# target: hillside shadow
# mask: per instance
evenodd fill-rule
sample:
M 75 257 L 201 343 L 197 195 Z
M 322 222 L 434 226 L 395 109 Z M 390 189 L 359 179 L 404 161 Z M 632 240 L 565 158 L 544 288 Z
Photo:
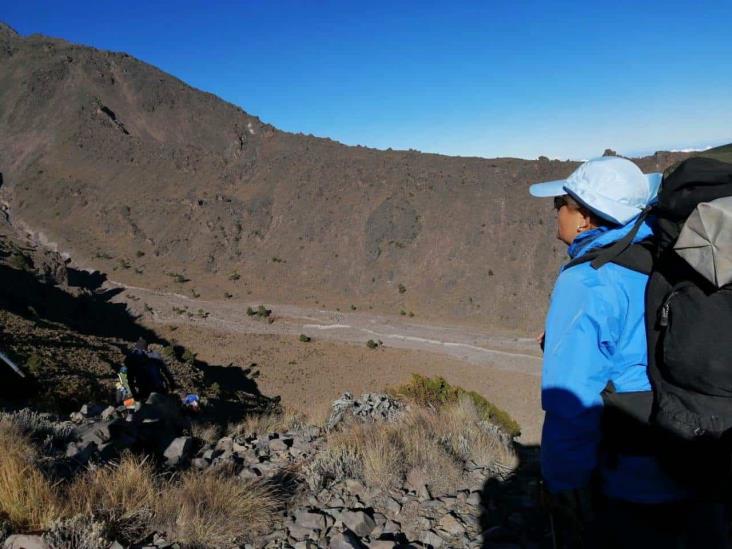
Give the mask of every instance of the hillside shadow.
M 75 295 L 53 285 L 44 283 L 31 272 L 12 268 L 6 265 L 0 265 L 0 306 L 24 317 L 37 321 L 59 323 L 82 334 L 118 338 L 132 341 L 142 337 L 149 341 L 161 341 L 155 333 L 137 323 L 137 318 L 130 314 L 124 303 L 113 303 L 109 301 L 118 290 L 101 294 L 82 292 Z M 99 277 L 91 277 L 95 282 L 85 281 L 93 286 Z M 99 276 L 104 277 L 100 272 Z

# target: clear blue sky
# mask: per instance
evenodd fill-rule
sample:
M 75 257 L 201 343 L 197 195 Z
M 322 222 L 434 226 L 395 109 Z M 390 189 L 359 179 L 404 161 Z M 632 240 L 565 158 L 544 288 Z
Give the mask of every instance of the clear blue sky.
M 607 146 L 627 155 L 667 148 L 701 147 L 732 141 L 732 1 L 623 0 L 614 2 L 546 1 L 429 1 L 333 0 L 205 2 L 64 1 L 0 0 L 0 18 L 23 34 L 42 33 L 105 49 L 124 51 L 165 70 L 196 87 L 218 95 L 281 129 L 328 137 L 347 143 L 458 155 L 583 158 L 599 155 Z

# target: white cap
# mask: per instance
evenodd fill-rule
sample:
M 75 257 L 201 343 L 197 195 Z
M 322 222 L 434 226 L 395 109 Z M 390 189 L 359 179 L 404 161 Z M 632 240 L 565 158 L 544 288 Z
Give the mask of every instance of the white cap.
M 660 173 L 643 174 L 639 167 L 629 160 L 618 157 L 604 157 L 590 160 L 582 164 L 565 180 L 558 180 L 531 185 L 529 190 L 532 195 L 538 197 L 550 197 L 568 194 L 597 215 L 609 221 L 624 225 L 642 212 L 644 208 L 655 200 L 662 178 Z

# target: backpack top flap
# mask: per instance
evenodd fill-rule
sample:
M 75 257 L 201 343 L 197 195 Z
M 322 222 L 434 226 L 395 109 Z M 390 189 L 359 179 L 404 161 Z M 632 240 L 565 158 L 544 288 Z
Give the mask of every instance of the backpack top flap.
M 674 246 L 674 250 L 693 268 L 718 288 L 732 282 L 732 195 L 709 202 L 700 203 L 687 219 Z
M 710 202 L 719 198 L 732 195 L 732 164 L 709 158 L 693 157 L 682 162 L 668 175 L 664 177 L 655 211 L 658 218 L 657 229 L 660 247 L 664 249 L 673 244 L 678 237 L 683 223 L 700 202 Z

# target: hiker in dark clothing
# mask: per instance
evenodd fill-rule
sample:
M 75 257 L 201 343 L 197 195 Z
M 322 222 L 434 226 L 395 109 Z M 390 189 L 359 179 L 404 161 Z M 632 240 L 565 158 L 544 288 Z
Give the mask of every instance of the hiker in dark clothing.
M 124 364 L 127 369 L 127 377 L 130 389 L 135 399 L 139 401 L 145 401 L 152 392 L 166 394 L 177 386 L 169 369 L 159 354 L 149 351 L 145 340 L 140 338 L 125 359 Z

